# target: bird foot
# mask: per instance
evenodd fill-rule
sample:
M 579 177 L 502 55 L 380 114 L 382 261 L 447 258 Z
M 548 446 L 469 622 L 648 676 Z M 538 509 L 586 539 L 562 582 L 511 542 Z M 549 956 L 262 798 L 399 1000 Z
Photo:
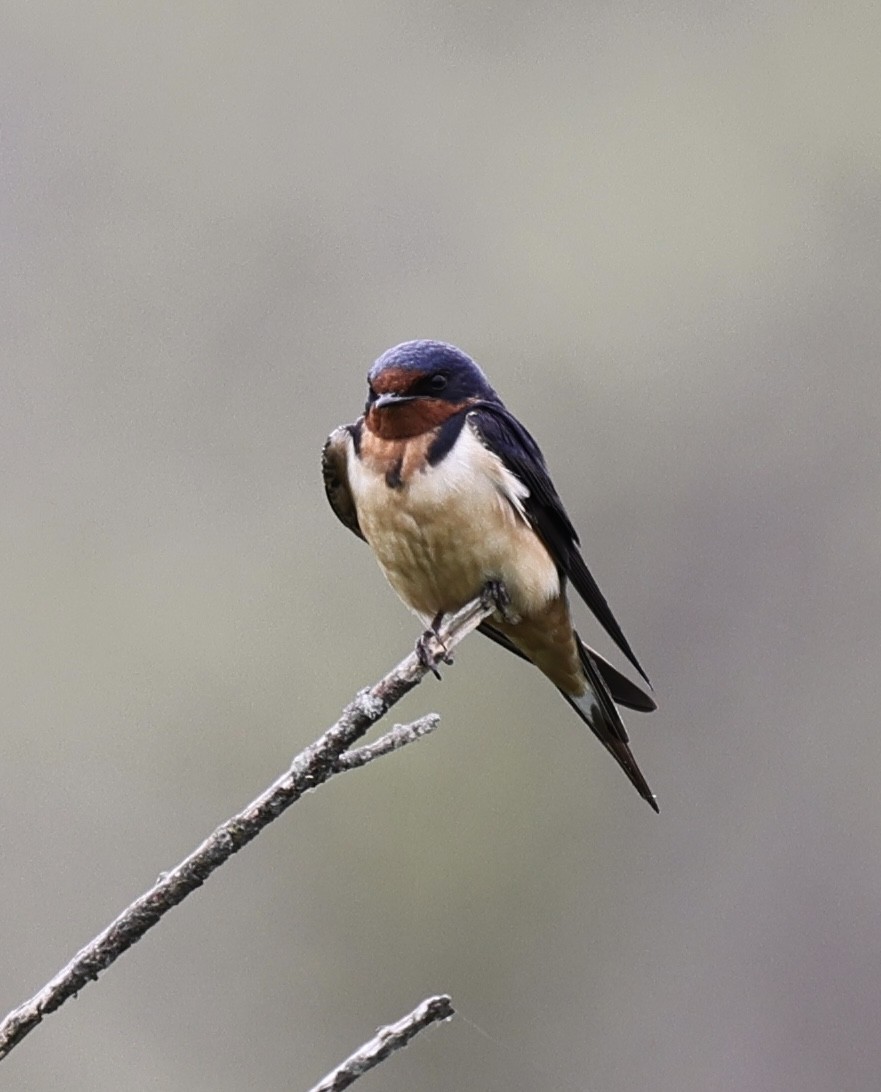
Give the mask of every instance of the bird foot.
M 446 664 L 452 664 L 453 660 L 443 643 L 439 641 L 439 629 L 444 616 L 444 612 L 439 612 L 432 620 L 430 625 L 417 640 L 415 650 L 420 664 L 440 681 L 442 677 L 437 666 L 434 655 L 430 652 L 428 646 L 430 641 L 436 641 L 440 643 L 443 651 L 442 662 Z
M 504 583 L 498 580 L 491 580 L 486 583 L 482 591 L 481 598 L 485 605 L 493 605 L 503 621 L 510 625 L 516 625 L 521 621 L 520 616 L 513 611 L 510 596 Z

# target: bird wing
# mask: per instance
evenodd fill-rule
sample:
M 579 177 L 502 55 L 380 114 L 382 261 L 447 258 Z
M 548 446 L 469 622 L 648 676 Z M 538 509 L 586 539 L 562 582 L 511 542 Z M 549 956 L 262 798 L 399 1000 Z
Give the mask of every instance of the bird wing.
M 349 484 L 347 464 L 348 447 L 355 437 L 358 424 L 337 427 L 329 436 L 322 450 L 322 473 L 327 498 L 332 509 L 342 524 L 360 538 L 366 541 L 360 527 L 354 500 Z
M 501 403 L 480 401 L 469 410 L 467 418 L 485 446 L 499 457 L 510 472 L 516 476 L 529 491 L 522 502 L 527 518 L 548 549 L 562 576 L 567 578 L 619 648 L 643 678 L 650 685 L 648 677 L 638 661 L 603 595 L 585 563 L 581 553 L 579 539 L 551 479 L 540 449 L 528 431 Z

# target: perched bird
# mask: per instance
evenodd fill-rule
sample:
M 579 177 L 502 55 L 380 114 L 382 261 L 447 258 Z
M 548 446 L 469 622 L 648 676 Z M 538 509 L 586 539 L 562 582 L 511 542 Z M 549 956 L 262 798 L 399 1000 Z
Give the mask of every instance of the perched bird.
M 329 503 L 344 526 L 369 543 L 389 583 L 408 607 L 435 631 L 444 615 L 456 611 L 491 585 L 501 597 L 498 610 L 479 627 L 482 634 L 535 665 L 550 679 L 622 767 L 639 793 L 657 811 L 656 801 L 630 750 L 627 733 L 615 703 L 645 712 L 656 708 L 652 698 L 581 641 L 573 626 L 567 592 L 570 583 L 647 684 L 647 678 L 581 555 L 578 536 L 554 487 L 541 452 L 531 435 L 506 407 L 476 363 L 457 347 L 438 341 L 416 339 L 387 350 L 368 373 L 368 396 L 363 416 L 331 433 L 323 450 L 323 476 Z

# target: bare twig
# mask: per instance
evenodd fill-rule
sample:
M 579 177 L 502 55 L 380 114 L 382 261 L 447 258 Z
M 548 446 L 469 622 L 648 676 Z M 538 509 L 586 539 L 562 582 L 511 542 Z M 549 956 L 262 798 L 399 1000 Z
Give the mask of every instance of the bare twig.
M 375 759 L 400 748 L 432 732 L 439 724 L 438 714 L 430 713 L 407 725 L 394 725 L 392 729 L 372 743 L 345 752 L 338 757 L 338 765 L 340 769 L 353 769 L 367 764 Z
M 408 1015 L 396 1023 L 379 1029 L 375 1037 L 363 1045 L 343 1063 L 312 1088 L 309 1092 L 341 1092 L 370 1069 L 388 1057 L 395 1051 L 407 1045 L 413 1037 L 433 1023 L 451 1018 L 455 1013 L 448 995 L 439 995 L 427 999 Z
M 449 652 L 482 622 L 495 608 L 486 597 L 470 602 L 447 621 L 436 636 L 430 634 L 420 642 L 421 653 L 413 652 L 371 688 L 361 691 L 345 709 L 337 722 L 294 759 L 290 769 L 250 804 L 216 829 L 199 847 L 122 912 L 104 931 L 83 947 L 69 963 L 34 996 L 9 1013 L 0 1024 L 0 1060 L 4 1057 L 49 1014 L 89 983 L 137 941 L 170 910 L 204 883 L 213 871 L 257 836 L 261 830 L 310 790 L 316 788 L 336 774 L 357 767 L 425 734 L 431 727 L 424 718 L 405 728 L 396 728 L 369 748 L 356 750 L 347 760 L 345 754 L 388 710 L 421 681 L 425 674 L 447 659 Z

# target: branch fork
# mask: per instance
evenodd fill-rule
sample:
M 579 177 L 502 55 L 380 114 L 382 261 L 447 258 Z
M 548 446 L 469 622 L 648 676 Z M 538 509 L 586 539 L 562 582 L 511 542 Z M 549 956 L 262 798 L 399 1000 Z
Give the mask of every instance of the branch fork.
M 290 768 L 252 802 L 221 825 L 175 868 L 161 874 L 155 884 L 126 908 L 105 929 L 79 951 L 59 973 L 31 998 L 16 1007 L 0 1023 L 0 1061 L 49 1015 L 101 973 L 134 944 L 168 912 L 204 883 L 213 872 L 308 792 L 336 775 L 365 765 L 429 734 L 439 724 L 437 714 L 428 714 L 407 725 L 396 725 L 373 743 L 353 747 L 384 714 L 450 655 L 450 651 L 497 609 L 496 598 L 483 594 L 446 619 L 439 629 L 426 632 L 415 650 L 369 689 L 362 690 L 343 711 L 338 721 L 294 758 Z M 453 1014 L 447 997 L 430 998 L 406 1018 L 414 1027 L 398 1045 L 403 1045 L 422 1027 Z M 347 1084 L 320 1085 L 316 1089 L 346 1088 Z M 401 1022 L 386 1030 L 393 1040 Z

